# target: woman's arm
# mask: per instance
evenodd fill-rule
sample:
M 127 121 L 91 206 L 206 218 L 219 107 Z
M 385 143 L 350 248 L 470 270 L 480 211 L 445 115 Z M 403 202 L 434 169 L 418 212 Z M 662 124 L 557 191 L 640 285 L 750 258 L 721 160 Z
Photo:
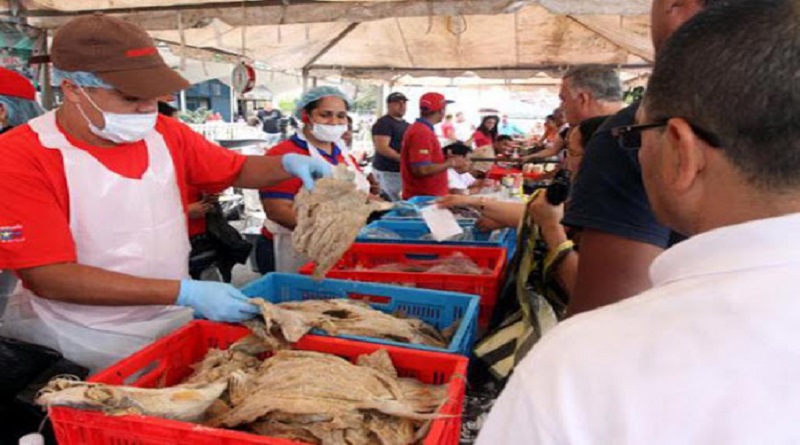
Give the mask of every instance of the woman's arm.
M 279 199 L 269 198 L 267 199 L 262 199 L 262 205 L 268 218 L 272 221 L 290 230 L 293 230 L 297 224 L 296 214 L 293 208 L 293 201 L 286 199 Z
M 479 210 L 484 217 L 496 221 L 504 227 L 516 228 L 524 215 L 525 208 L 525 204 L 521 203 L 503 202 L 477 196 L 449 195 L 442 198 L 438 201 L 438 205 L 443 208 L 464 207 L 473 207 Z

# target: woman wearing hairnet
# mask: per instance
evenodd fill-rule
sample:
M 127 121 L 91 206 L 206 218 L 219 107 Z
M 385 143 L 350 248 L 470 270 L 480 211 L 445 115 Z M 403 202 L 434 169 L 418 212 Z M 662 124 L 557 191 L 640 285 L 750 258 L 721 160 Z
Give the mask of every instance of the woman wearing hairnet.
M 347 152 L 342 137 L 347 130 L 349 99 L 342 91 L 334 87 L 323 86 L 314 88 L 305 93 L 298 102 L 295 115 L 302 124 L 302 128 L 289 139 L 275 146 L 267 152 L 266 156 L 279 156 L 291 153 L 299 154 L 324 160 L 335 166 L 344 163 L 357 174 L 356 184 L 359 189 L 369 193 L 370 184 Z M 291 236 L 297 221 L 293 206 L 294 198 L 303 184 L 293 178 L 268 188 L 261 189 L 261 199 L 267 218 L 262 229 L 262 235 L 257 244 L 256 256 L 259 272 L 266 273 L 274 271 L 285 272 L 294 272 L 309 260 L 293 250 Z
M 42 109 L 35 100 L 35 88 L 28 79 L 14 71 L 4 68 L 0 68 L 0 133 L 4 133 L 17 126 L 24 124 L 29 120 L 42 114 Z M 7 299 L 16 284 L 16 278 L 10 271 L 0 271 L 0 316 L 3 313 Z

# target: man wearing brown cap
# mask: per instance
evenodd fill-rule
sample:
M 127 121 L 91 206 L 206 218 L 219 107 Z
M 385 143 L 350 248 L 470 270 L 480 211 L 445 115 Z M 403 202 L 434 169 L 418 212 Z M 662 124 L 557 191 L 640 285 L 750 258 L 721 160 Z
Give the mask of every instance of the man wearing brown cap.
M 189 87 L 189 83 L 165 65 L 148 35 L 135 25 L 102 14 L 76 18 L 62 27 L 54 37 L 50 55 L 65 98 L 63 106 L 1 136 L 0 147 L 4 159 L 0 166 L 0 269 L 16 270 L 23 283 L 11 297 L 0 330 L 2 335 L 56 348 L 65 357 L 97 371 L 189 321 L 193 315 L 214 320 L 235 322 L 250 318 L 258 312 L 238 290 L 226 284 L 189 280 L 187 267 L 189 250 L 185 205 L 189 185 L 213 193 L 232 185 L 258 189 L 298 175 L 307 187 L 313 187 L 314 178 L 330 173 L 327 164 L 305 156 L 245 157 L 215 146 L 176 120 L 157 116 L 157 97 Z
M 443 120 L 447 104 L 451 103 L 442 94 L 430 92 L 420 96 L 420 118 L 410 126 L 404 137 L 401 152 L 402 159 L 401 166 L 401 172 L 403 184 L 403 199 L 409 199 L 416 196 L 426 195 L 431 196 L 443 196 L 448 194 L 448 169 L 453 168 L 461 172 L 467 168 L 469 164 L 464 157 L 455 157 L 445 158 L 441 145 L 434 131 L 434 126 Z

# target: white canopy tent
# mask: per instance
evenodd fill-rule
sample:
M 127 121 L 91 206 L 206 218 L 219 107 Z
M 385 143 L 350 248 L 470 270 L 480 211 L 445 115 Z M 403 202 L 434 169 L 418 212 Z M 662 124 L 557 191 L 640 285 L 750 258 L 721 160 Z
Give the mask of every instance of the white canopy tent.
M 580 63 L 598 63 L 634 69 L 645 67 L 654 59 L 649 34 L 648 0 L 380 0 L 364 1 L 328 0 L 0 0 L 0 13 L 45 29 L 55 29 L 73 16 L 94 11 L 103 11 L 140 24 L 174 53 L 187 59 L 209 62 L 232 62 L 241 57 L 261 62 L 273 70 L 292 70 L 318 77 L 332 74 L 393 81 L 405 76 L 459 77 L 467 73 L 485 78 L 506 79 L 533 79 L 545 74 L 556 77 L 567 66 Z

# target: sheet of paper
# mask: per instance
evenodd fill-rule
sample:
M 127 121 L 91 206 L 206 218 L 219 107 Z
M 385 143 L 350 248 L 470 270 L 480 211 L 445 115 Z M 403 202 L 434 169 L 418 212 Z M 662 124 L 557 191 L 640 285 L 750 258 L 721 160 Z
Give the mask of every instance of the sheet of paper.
M 455 236 L 462 234 L 463 230 L 457 221 L 453 213 L 447 209 L 440 208 L 437 206 L 433 205 L 422 208 L 420 212 L 426 224 L 430 230 L 434 239 L 438 242 L 444 241 Z

